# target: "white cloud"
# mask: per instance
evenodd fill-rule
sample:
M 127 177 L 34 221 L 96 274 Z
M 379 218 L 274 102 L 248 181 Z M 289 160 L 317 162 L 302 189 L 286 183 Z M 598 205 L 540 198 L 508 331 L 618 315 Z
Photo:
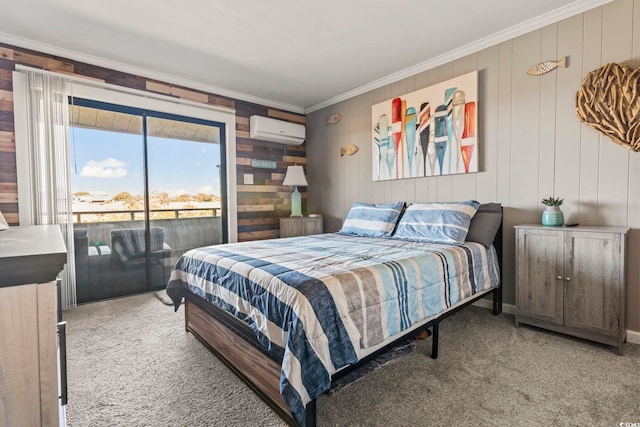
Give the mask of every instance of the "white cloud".
M 199 187 L 197 190 L 198 193 L 202 193 L 209 194 L 214 192 L 214 187 L 211 185 L 207 185 L 205 186 Z
M 107 159 L 99 163 L 104 167 L 117 168 L 124 168 L 127 164 L 123 161 L 118 160 L 113 158 L 107 158 Z
M 127 170 L 125 169 L 126 163 L 122 161 L 112 158 L 108 158 L 100 162 L 92 160 L 88 161 L 86 165 L 82 169 L 80 175 L 84 177 L 111 178 L 121 178 L 127 176 Z

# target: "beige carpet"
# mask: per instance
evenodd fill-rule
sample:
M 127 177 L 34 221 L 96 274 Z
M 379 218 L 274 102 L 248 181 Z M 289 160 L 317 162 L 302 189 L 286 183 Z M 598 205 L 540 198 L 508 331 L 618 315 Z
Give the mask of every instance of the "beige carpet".
M 488 310 L 472 307 L 444 321 L 441 326 L 440 358 L 435 361 L 430 358 L 430 340 L 420 341 L 414 351 L 369 374 L 359 381 L 320 398 L 318 404 L 318 425 L 323 426 L 617 426 L 622 422 L 640 422 L 640 346 L 625 344 L 625 356 L 620 357 L 609 347 L 524 326 L 516 329 L 510 315 L 492 316 Z M 184 307 L 176 313 L 150 293 L 136 296 L 85 305 L 65 312 L 64 317 L 68 322 L 69 400 L 67 409 L 68 425 L 72 427 L 119 426 L 284 426 L 283 422 L 246 386 L 190 334 L 184 332 Z

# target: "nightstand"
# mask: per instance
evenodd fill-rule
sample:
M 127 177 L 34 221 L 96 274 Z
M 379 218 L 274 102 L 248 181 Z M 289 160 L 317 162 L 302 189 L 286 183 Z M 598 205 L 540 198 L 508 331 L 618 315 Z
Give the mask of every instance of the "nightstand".
M 517 225 L 516 230 L 516 325 L 523 323 L 615 346 L 621 355 L 625 336 L 625 253 L 628 227 L 547 227 L 539 225 Z
M 285 218 L 280 218 L 280 238 L 303 236 L 323 233 L 323 224 L 322 217 L 289 217 Z

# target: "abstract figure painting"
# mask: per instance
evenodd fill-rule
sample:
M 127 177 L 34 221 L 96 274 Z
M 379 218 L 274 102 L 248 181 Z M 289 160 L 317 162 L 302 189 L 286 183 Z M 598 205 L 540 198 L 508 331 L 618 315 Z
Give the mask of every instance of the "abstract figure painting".
M 379 181 L 478 172 L 477 113 L 478 95 L 476 71 L 372 106 L 373 164 L 373 181 Z

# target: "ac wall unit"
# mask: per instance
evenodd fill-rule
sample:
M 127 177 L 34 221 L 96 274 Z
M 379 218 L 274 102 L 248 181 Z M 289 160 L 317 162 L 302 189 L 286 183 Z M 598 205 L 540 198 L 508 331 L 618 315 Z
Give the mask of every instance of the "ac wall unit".
M 250 138 L 258 140 L 273 142 L 291 145 L 301 145 L 305 139 L 305 126 L 300 124 L 270 118 L 261 116 L 254 115 L 250 117 Z

